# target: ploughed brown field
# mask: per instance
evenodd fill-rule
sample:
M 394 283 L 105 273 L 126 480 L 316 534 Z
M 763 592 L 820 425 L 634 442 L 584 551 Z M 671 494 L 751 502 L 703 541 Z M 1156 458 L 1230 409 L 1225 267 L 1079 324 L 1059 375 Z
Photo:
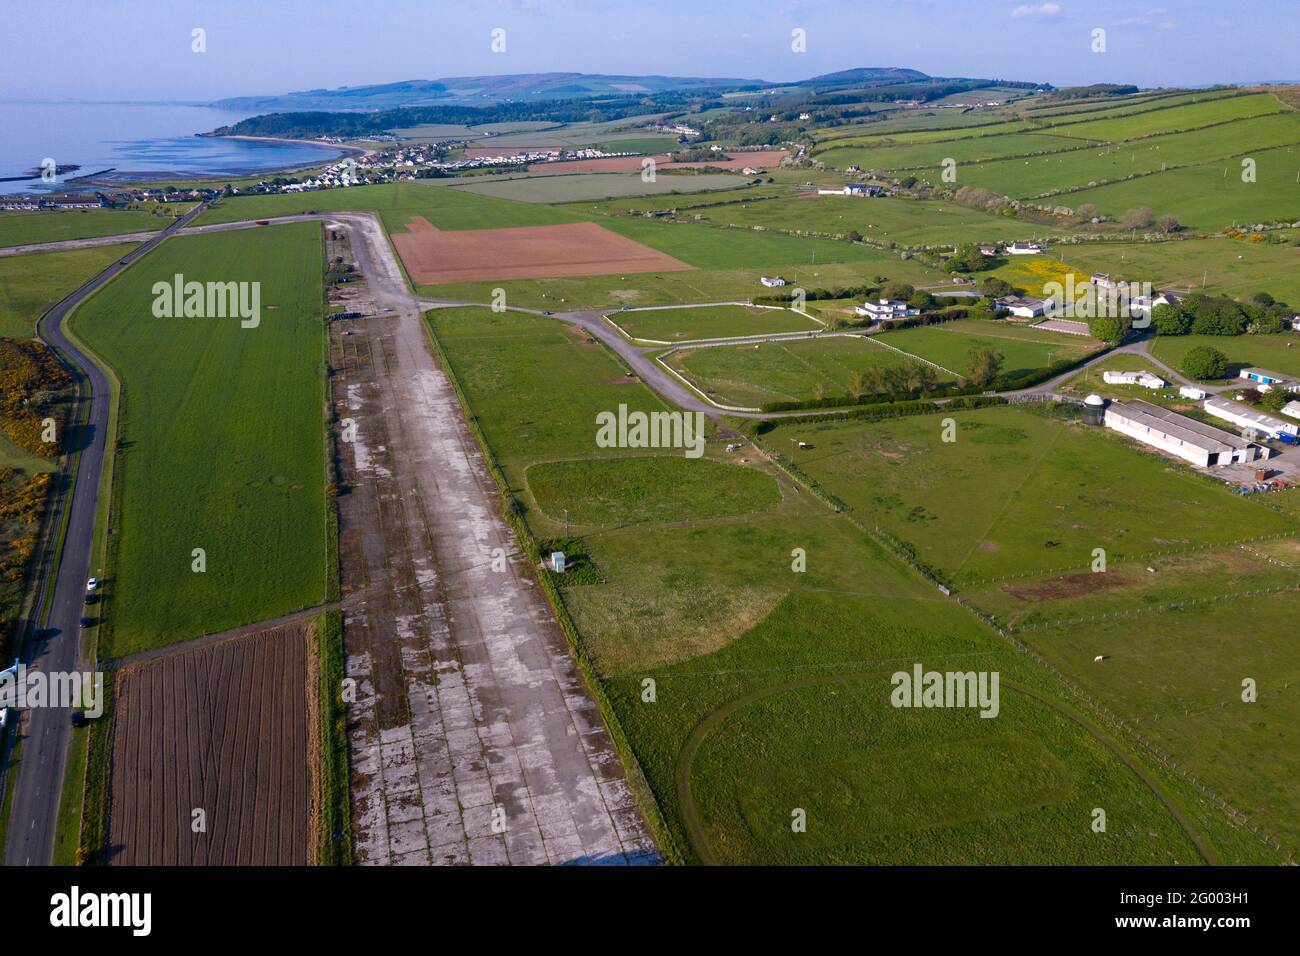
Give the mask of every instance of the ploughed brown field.
M 296 623 L 198 646 L 125 667 L 117 672 L 110 779 L 109 863 L 117 865 L 306 865 L 312 862 L 313 792 L 311 763 L 317 756 L 314 709 L 309 712 L 309 666 L 313 624 Z M 206 812 L 206 832 L 192 832 L 193 811 L 198 807 Z
M 419 285 L 475 281 L 676 271 L 692 269 L 686 263 L 592 223 L 502 228 L 478 230 L 440 231 L 422 217 L 412 217 L 406 224 L 407 232 L 391 236 L 410 278 Z

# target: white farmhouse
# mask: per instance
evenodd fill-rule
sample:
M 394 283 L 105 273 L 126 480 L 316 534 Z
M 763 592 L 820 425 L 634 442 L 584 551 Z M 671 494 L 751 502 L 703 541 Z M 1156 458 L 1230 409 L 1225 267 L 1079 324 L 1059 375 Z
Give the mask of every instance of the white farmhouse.
M 1027 296 L 1011 295 L 996 300 L 998 306 L 1007 310 L 1014 316 L 1030 319 L 1043 316 L 1047 307 L 1047 302 L 1040 298 Z
M 895 300 L 881 299 L 876 302 L 868 301 L 855 309 L 856 314 L 869 317 L 876 321 L 904 318 L 908 316 L 918 314 L 919 310 L 909 308 L 905 302 Z
M 767 287 L 779 287 L 787 285 L 785 278 L 778 276 L 762 276 L 760 279 L 761 284 Z
M 1028 255 L 1041 254 L 1042 250 L 1038 244 L 1029 242 L 1017 242 L 1012 243 L 1006 247 L 1006 252 L 1012 255 Z

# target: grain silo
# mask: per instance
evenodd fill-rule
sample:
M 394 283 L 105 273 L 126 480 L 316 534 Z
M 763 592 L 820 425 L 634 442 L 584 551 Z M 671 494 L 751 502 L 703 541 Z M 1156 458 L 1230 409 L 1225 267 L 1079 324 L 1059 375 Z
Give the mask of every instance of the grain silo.
M 1095 393 L 1085 399 L 1083 407 L 1083 422 L 1088 425 L 1099 426 L 1103 424 L 1106 401 Z

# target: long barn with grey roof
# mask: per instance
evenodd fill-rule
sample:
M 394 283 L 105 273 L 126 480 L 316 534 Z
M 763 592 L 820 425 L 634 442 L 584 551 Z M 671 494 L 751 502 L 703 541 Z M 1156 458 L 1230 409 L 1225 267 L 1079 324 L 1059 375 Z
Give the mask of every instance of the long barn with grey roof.
M 1208 467 L 1239 462 L 1249 462 L 1268 455 L 1267 449 L 1234 434 L 1145 401 L 1133 400 L 1126 402 L 1112 402 L 1105 410 L 1104 423 L 1107 427 L 1201 467 Z

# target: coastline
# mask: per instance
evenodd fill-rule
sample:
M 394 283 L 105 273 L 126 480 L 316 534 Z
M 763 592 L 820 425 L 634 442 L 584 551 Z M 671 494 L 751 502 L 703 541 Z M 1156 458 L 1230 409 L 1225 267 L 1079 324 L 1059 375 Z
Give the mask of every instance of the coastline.
M 230 134 L 200 133 L 195 135 L 207 138 L 240 140 L 257 142 L 278 143 L 303 146 L 312 146 L 320 148 L 335 149 L 347 153 L 355 153 L 361 155 L 366 155 L 373 151 L 365 148 L 339 143 L 325 143 L 315 140 L 305 140 L 280 137 L 255 136 L 243 134 Z

